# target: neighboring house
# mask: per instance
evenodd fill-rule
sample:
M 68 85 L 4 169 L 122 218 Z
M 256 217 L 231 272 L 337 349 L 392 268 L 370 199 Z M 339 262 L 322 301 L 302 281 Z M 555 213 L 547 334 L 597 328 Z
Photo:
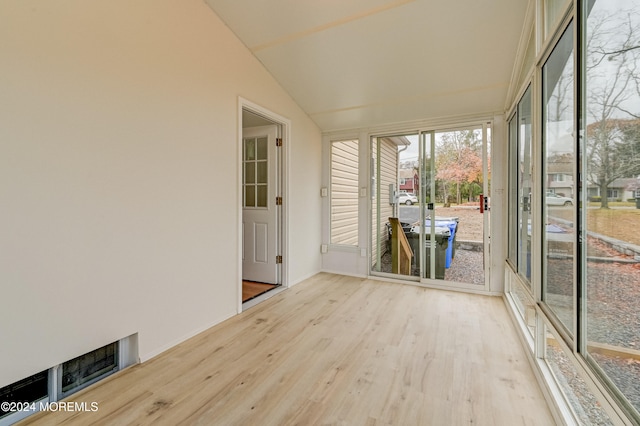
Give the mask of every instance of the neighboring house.
M 416 195 L 419 193 L 419 177 L 416 169 L 413 168 L 409 169 L 399 169 L 399 190 Z
M 574 183 L 573 178 L 573 159 L 570 157 L 565 155 L 561 155 L 549 159 L 546 164 L 547 187 L 549 191 L 561 196 L 569 197 L 573 196 Z
M 615 180 L 607 187 L 607 198 L 612 201 L 618 200 L 625 201 L 629 199 L 636 198 L 637 195 L 640 195 L 640 179 L 636 178 L 620 178 Z M 588 185 L 588 197 L 601 197 L 600 189 L 598 185 L 594 183 Z

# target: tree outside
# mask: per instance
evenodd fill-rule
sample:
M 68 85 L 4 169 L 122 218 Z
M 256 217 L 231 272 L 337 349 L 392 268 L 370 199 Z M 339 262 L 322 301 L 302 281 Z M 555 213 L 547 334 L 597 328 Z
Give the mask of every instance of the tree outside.
M 475 201 L 477 196 L 482 192 L 482 129 L 468 129 L 448 132 L 439 133 L 436 138 L 436 174 L 437 186 L 443 197 L 445 204 L 453 197 L 458 205 L 465 201 Z
M 640 106 L 637 102 L 640 98 L 640 20 L 631 18 L 635 12 L 625 13 L 594 11 L 590 17 L 590 30 L 587 42 L 586 68 L 587 90 L 586 144 L 587 182 L 590 187 L 597 188 L 603 210 L 609 208 L 609 194 L 610 186 L 616 179 L 636 177 L 640 174 Z

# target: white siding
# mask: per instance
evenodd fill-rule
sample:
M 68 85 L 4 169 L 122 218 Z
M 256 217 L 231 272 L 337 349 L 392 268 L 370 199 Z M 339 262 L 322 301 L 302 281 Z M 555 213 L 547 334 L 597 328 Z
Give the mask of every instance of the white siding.
M 359 199 L 358 168 L 358 140 L 332 142 L 331 149 L 331 244 L 358 245 L 358 203 Z
M 380 226 L 379 231 L 381 254 L 385 254 L 388 237 L 386 225 L 388 218 L 393 215 L 393 206 L 390 202 L 389 184 L 397 184 L 398 162 L 398 152 L 396 144 L 385 138 L 380 138 L 380 155 L 378 160 L 377 149 L 375 141 L 372 146 L 372 154 L 374 159 L 374 165 L 379 159 L 380 163 L 380 175 L 377 180 L 379 190 L 376 193 L 380 200 Z M 377 247 L 376 238 L 378 234 L 376 230 L 377 224 L 377 213 L 378 215 L 375 196 L 373 200 L 372 213 L 372 265 L 375 264 L 377 257 Z

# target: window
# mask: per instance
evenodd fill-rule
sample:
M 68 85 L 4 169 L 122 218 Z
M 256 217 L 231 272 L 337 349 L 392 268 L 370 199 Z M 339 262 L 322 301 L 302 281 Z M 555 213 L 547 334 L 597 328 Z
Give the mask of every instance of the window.
M 570 206 L 574 204 L 570 199 L 558 203 L 555 197 L 547 197 L 542 200 L 542 222 L 545 228 L 543 232 L 542 287 L 542 299 L 556 317 L 569 340 L 575 335 L 574 327 L 576 322 L 575 259 L 575 210 Z M 542 148 L 543 168 L 543 177 L 548 169 L 567 162 L 572 169 L 575 162 L 575 135 L 573 28 L 573 24 L 569 24 L 542 68 L 543 134 Z M 543 179 L 543 193 L 553 192 L 547 181 Z
M 507 258 L 517 271 L 518 224 L 518 169 L 517 126 L 517 112 L 509 122 L 509 137 L 508 188 L 508 251 Z
M 267 208 L 268 194 L 268 138 L 265 136 L 254 138 L 245 138 L 243 148 L 244 154 L 243 169 L 244 207 Z
M 0 403 L 26 403 L 31 404 L 48 398 L 48 369 L 41 372 L 9 385 L 0 389 Z M 3 424 L 2 419 L 9 419 L 11 422 L 16 421 L 27 416 L 30 412 L 26 411 L 21 412 L 16 409 L 19 407 L 4 407 L 4 404 L 0 404 L 0 424 Z M 10 410 L 4 409 L 9 408 Z
M 406 178 L 399 178 L 399 184 L 402 186 L 406 184 Z
M 561 384 L 560 389 L 564 396 L 571 404 L 579 425 L 589 425 L 608 426 L 614 424 L 589 389 L 587 385 L 584 381 L 577 373 L 575 367 L 562 348 L 562 344 L 547 327 L 543 326 L 545 339 L 544 352 L 544 361 L 549 367 L 556 381 Z
M 528 87 L 517 106 L 516 112 L 509 124 L 510 150 L 510 180 L 509 194 L 510 198 L 509 209 L 509 258 L 517 272 L 530 288 L 531 268 L 531 233 L 532 157 L 531 137 L 532 115 L 532 107 L 531 88 Z
M 0 426 L 10 425 L 38 411 L 45 409 L 47 403 L 58 401 L 102 379 L 119 370 L 137 362 L 137 334 L 125 338 L 53 367 L 11 384 L 0 388 L 0 402 L 31 403 L 27 408 L 23 405 L 17 405 L 8 412 L 3 404 L 0 408 Z
M 66 396 L 79 390 L 118 370 L 118 341 L 103 347 L 66 362 L 61 367 L 61 395 Z
M 529 235 L 522 232 L 526 214 L 522 197 L 528 171 L 522 152 L 520 104 L 509 122 L 509 217 L 508 260 L 515 272 L 507 274 L 505 286 L 510 290 L 508 300 L 543 374 L 554 379 L 550 387 L 563 393 L 575 421 L 581 424 L 640 424 L 640 291 L 640 211 L 635 207 L 634 196 L 640 196 L 637 182 L 640 174 L 640 50 L 637 43 L 640 30 L 640 4 L 634 1 L 582 0 L 544 0 L 541 19 L 535 27 L 543 30 L 542 58 L 534 80 L 538 108 L 534 112 L 534 123 L 540 123 L 540 145 L 535 144 L 535 157 L 540 159 L 540 169 L 533 168 L 538 185 L 533 185 L 533 198 L 540 197 L 540 210 Z M 526 254 L 526 236 L 541 244 L 540 260 L 535 258 L 533 292 L 524 291 L 522 254 Z M 553 37 L 554 44 L 547 48 L 547 41 Z
M 586 23 L 583 36 L 587 47 L 584 56 L 583 71 L 585 99 L 582 115 L 583 127 L 583 173 L 589 181 L 599 187 L 599 194 L 604 196 L 589 202 L 585 195 L 582 201 L 590 207 L 582 212 L 583 223 L 582 244 L 582 293 L 586 299 L 586 307 L 582 317 L 585 328 L 585 340 L 580 348 L 589 363 L 618 397 L 622 406 L 635 417 L 635 422 L 640 422 L 640 356 L 640 317 L 638 308 L 640 304 L 640 271 L 637 260 L 640 255 L 634 248 L 640 245 L 640 216 L 637 210 L 620 208 L 610 203 L 623 196 L 623 190 L 607 188 L 617 179 L 633 181 L 640 173 L 640 152 L 639 148 L 640 120 L 638 116 L 640 100 L 640 52 L 638 48 L 637 34 L 640 29 L 640 4 L 633 2 L 619 4 L 605 0 L 595 0 L 591 8 L 586 10 Z M 623 259 L 633 258 L 632 263 Z
M 331 142 L 331 244 L 358 245 L 358 231 L 359 193 L 358 140 L 347 140 Z

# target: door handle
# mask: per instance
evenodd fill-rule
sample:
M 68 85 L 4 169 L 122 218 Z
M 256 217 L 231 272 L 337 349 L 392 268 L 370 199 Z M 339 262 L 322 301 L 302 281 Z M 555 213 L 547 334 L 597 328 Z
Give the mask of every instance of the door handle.
M 489 197 L 486 197 L 482 194 L 480 194 L 480 213 L 484 213 L 484 212 L 489 210 Z

